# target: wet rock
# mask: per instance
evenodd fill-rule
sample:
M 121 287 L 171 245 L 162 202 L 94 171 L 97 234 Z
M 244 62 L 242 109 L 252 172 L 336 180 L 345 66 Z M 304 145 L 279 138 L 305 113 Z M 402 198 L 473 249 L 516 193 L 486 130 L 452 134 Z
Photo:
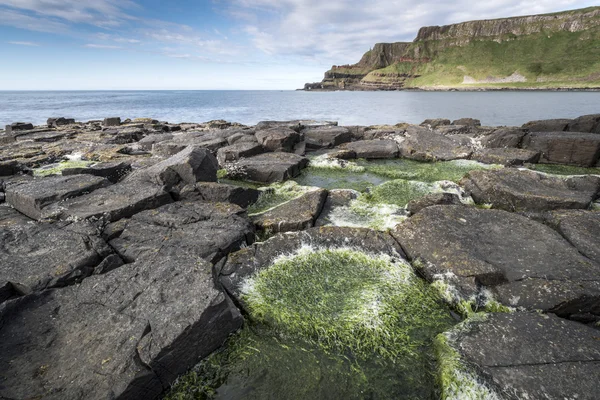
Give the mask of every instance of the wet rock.
M 567 127 L 567 130 L 573 132 L 579 132 L 600 133 L 600 114 L 595 114 L 591 115 L 587 115 L 579 117 L 570 122 Z
M 203 258 L 212 263 L 216 262 L 229 253 L 253 241 L 254 230 L 253 226 L 244 214 L 244 210 L 234 204 L 191 201 L 184 201 L 165 205 L 159 208 L 138 213 L 126 222 L 123 232 L 118 237 L 111 240 L 110 244 L 125 261 L 132 262 L 146 255 L 151 255 L 159 251 L 165 254 L 189 255 L 191 257 Z
M 327 191 L 323 189 L 319 189 L 307 193 L 299 197 L 265 212 L 260 214 L 251 216 L 251 218 L 257 228 L 266 232 L 275 233 L 305 230 L 314 226 L 315 221 L 322 211 L 327 195 Z
M 187 254 L 166 254 L 159 252 L 103 275 L 87 278 L 81 285 L 41 292 L 4 303 L 0 308 L 0 319 L 4 322 L 0 334 L 0 362 L 3 366 L 3 372 L 0 376 L 0 398 L 41 398 L 53 400 L 122 398 L 120 399 L 156 399 L 177 378 L 223 344 L 227 337 L 242 325 L 242 317 L 226 296 L 214 288 L 210 264 Z
M 143 180 L 158 185 L 163 185 L 169 190 L 171 190 L 179 185 L 192 184 L 201 181 L 217 181 L 218 162 L 209 150 L 198 146 L 189 146 L 175 155 L 159 163 L 144 169 L 133 172 L 127 178 L 128 181 L 137 180 Z
M 29 130 L 35 129 L 34 128 L 33 124 L 29 123 L 17 122 L 5 126 L 5 133 L 6 135 L 10 135 L 16 132 L 17 132 Z
M 303 131 L 306 141 L 307 148 L 311 149 L 330 148 L 335 147 L 343 143 L 351 142 L 352 136 L 350 132 L 347 128 L 334 126 L 325 126 L 327 127 L 308 128 Z
M 45 209 L 51 205 L 62 201 L 89 193 L 97 189 L 111 185 L 109 181 L 101 177 L 86 175 L 75 175 L 73 176 L 62 176 L 37 179 L 20 184 L 12 185 L 6 189 L 6 201 L 17 210 L 31 218 L 36 220 L 43 219 L 47 217 Z
M 220 166 L 224 166 L 226 163 L 236 161 L 242 158 L 251 157 L 265 152 L 264 148 L 256 142 L 238 142 L 232 145 L 220 148 L 217 153 L 217 159 Z
M 421 130 L 406 133 L 406 138 L 399 146 L 401 157 L 407 158 L 420 161 L 444 161 L 469 158 L 473 151 L 470 147 L 464 145 L 459 141 L 450 137 L 441 135 L 434 133 Z
M 95 164 L 89 167 L 84 167 L 68 168 L 61 171 L 63 176 L 85 174 L 103 177 L 114 183 L 118 182 L 123 177 L 131 170 L 131 164 L 127 162 L 108 162 L 102 163 Z
M 109 118 L 105 118 L 102 124 L 105 127 L 121 126 L 121 118 L 119 117 L 111 117 Z
M 404 253 L 396 241 L 387 233 L 360 228 L 332 227 L 320 227 L 298 232 L 291 232 L 279 234 L 264 242 L 256 243 L 229 256 L 221 268 L 216 268 L 219 279 L 225 290 L 233 296 L 237 301 L 241 303 L 241 287 L 246 279 L 263 269 L 267 268 L 280 256 L 292 253 L 307 245 L 316 248 L 354 248 L 368 253 L 385 254 L 404 258 Z
M 22 295 L 48 288 L 66 286 L 76 283 L 93 274 L 97 268 L 119 267 L 123 262 L 98 235 L 94 227 L 84 222 L 74 223 L 35 223 L 18 215 L 10 215 L 5 211 L 0 219 L 0 299 L 0 303 L 11 297 Z
M 600 315 L 600 282 L 596 278 L 600 272 L 600 265 L 582 255 L 554 230 L 549 227 L 519 215 L 498 210 L 485 210 L 461 206 L 433 206 L 422 210 L 397 227 L 392 233 L 412 260 L 417 262 L 428 281 L 441 280 L 457 290 L 464 299 L 486 297 L 486 289 L 492 293 L 493 297 L 506 306 L 521 307 L 532 310 L 539 309 L 558 313 L 562 316 L 585 313 Z
M 427 128 L 434 129 L 440 126 L 449 125 L 451 124 L 451 121 L 448 119 L 437 118 L 439 119 L 427 119 L 423 121 L 420 125 Z
M 52 205 L 44 209 L 45 217 L 56 219 L 100 219 L 110 222 L 129 217 L 141 211 L 156 208 L 173 201 L 172 197 L 160 186 L 140 180 L 123 182 L 97 190 L 87 195 L 69 199 Z
M 308 159 L 295 154 L 277 152 L 279 153 L 267 153 L 243 159 L 225 166 L 229 177 L 236 179 L 246 180 L 265 183 L 281 182 L 299 175 L 302 169 L 308 165 Z
M 522 147 L 529 150 L 542 152 L 540 163 L 567 164 L 585 167 L 594 167 L 600 158 L 600 135 L 593 133 L 559 132 L 532 132 L 525 137 L 523 141 Z
M 75 120 L 71 118 L 57 117 L 59 118 L 48 118 L 47 122 L 47 126 L 50 128 L 56 128 L 67 125 L 74 124 Z
M 336 207 L 346 207 L 350 205 L 351 201 L 357 199 L 361 193 L 357 191 L 346 189 L 334 189 L 329 191 L 328 195 L 322 210 L 318 218 L 315 222 L 315 227 L 330 225 L 332 222 L 330 218 L 331 214 Z
M 555 229 L 574 246 L 578 249 L 580 253 L 592 260 L 600 264 L 600 212 L 577 210 L 557 210 L 550 213 L 546 222 Z
M 392 140 L 364 140 L 343 144 L 341 147 L 342 150 L 350 151 L 356 153 L 356 158 L 375 159 L 396 158 L 398 155 L 398 146 L 396 142 Z
M 271 129 L 258 130 L 255 135 L 259 144 L 269 151 L 284 152 L 293 152 L 295 145 L 303 140 L 303 136 L 294 130 L 287 128 L 269 128 Z
M 483 163 L 492 164 L 499 164 L 507 166 L 519 166 L 528 163 L 536 163 L 540 160 L 541 153 L 539 152 L 522 149 L 512 148 L 485 148 L 475 151 L 472 156 L 472 159 Z
M 450 124 L 452 125 L 469 126 L 473 127 L 477 127 L 481 126 L 481 122 L 479 119 L 467 118 L 462 118 L 460 119 L 455 120 Z
M 411 214 L 415 214 L 422 210 L 422 209 L 436 205 L 461 205 L 461 198 L 456 194 L 443 192 L 445 193 L 432 193 L 418 199 L 412 201 L 407 204 L 407 209 Z
M 522 141 L 526 134 L 525 130 L 518 128 L 500 128 L 487 135 L 480 140 L 481 145 L 486 148 L 515 148 L 519 147 Z
M 600 349 L 597 330 L 575 322 L 563 320 L 552 315 L 542 315 L 534 313 L 524 313 L 504 314 L 489 314 L 485 320 L 474 322 L 462 331 L 458 329 L 449 334 L 449 344 L 458 354 L 464 363 L 477 366 L 481 380 L 489 383 L 500 392 L 508 394 L 507 398 L 524 399 L 584 399 L 591 400 L 597 398 L 600 378 Z
M 573 123 L 573 119 L 550 119 L 548 120 L 542 120 L 532 121 L 525 123 L 521 128 L 526 129 L 532 132 L 550 132 L 565 131 L 569 123 Z
M 225 184 L 210 182 L 200 182 L 196 184 L 187 186 L 180 192 L 179 199 L 182 201 L 192 201 L 219 202 L 235 204 L 243 208 L 247 208 L 251 204 L 257 201 L 260 191 L 255 189 Z
M 600 178 L 592 176 L 581 176 L 565 178 L 540 174 L 533 171 L 510 169 L 472 171 L 462 179 L 461 184 L 478 204 L 491 204 L 493 208 L 501 209 L 509 211 L 543 211 L 557 209 L 586 209 L 597 197 L 600 190 Z

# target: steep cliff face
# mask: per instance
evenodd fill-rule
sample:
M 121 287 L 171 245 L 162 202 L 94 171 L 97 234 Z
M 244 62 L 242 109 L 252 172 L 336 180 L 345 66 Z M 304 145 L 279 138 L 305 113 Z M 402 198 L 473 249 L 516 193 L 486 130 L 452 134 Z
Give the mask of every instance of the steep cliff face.
M 325 79 L 319 83 L 306 85 L 304 89 L 349 89 L 353 90 L 396 89 L 411 87 L 448 89 L 453 88 L 507 87 L 530 88 L 571 88 L 600 87 L 600 6 L 551 14 L 465 22 L 458 24 L 421 28 L 414 42 L 384 43 L 376 44 L 357 64 L 332 67 L 325 75 Z

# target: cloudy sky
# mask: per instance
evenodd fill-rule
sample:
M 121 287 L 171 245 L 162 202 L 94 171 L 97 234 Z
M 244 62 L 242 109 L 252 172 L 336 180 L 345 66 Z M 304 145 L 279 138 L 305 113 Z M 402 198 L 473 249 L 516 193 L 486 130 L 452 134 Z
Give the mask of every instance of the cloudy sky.
M 332 64 L 354 63 L 376 42 L 411 41 L 421 26 L 449 24 L 468 20 L 543 13 L 593 6 L 594 1 L 558 0 L 421 1 L 393 0 L 162 0 L 0 0 L 0 90 L 145 89 L 295 89 L 307 82 L 318 81 Z

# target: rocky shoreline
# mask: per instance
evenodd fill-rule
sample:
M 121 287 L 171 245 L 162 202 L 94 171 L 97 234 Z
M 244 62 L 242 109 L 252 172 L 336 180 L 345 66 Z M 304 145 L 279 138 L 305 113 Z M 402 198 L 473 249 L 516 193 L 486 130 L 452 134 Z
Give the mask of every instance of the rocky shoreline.
M 228 394 L 233 398 L 387 398 L 596 399 L 600 384 L 600 114 L 576 118 L 533 121 L 518 127 L 484 127 L 475 118 L 426 120 L 421 125 L 341 126 L 334 122 L 304 121 L 266 121 L 250 127 L 224 121 L 175 124 L 148 119 L 77 122 L 67 118 L 51 118 L 45 127 L 16 122 L 0 132 L 0 363 L 0 399 L 151 399 L 212 398 Z

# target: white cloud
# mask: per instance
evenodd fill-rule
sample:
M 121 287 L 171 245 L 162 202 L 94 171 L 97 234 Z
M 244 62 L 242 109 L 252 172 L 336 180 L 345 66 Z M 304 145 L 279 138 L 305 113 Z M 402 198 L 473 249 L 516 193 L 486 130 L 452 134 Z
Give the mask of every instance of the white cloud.
M 87 48 L 102 49 L 122 49 L 122 47 L 113 45 L 94 44 L 87 44 L 83 46 Z
M 33 42 L 21 41 L 9 41 L 6 43 L 14 45 L 27 46 L 37 47 L 41 45 L 38 44 Z
M 46 18 L 27 15 L 17 11 L 0 9 L 0 25 L 8 26 L 40 32 L 57 33 L 68 31 L 68 27 L 66 24 Z

